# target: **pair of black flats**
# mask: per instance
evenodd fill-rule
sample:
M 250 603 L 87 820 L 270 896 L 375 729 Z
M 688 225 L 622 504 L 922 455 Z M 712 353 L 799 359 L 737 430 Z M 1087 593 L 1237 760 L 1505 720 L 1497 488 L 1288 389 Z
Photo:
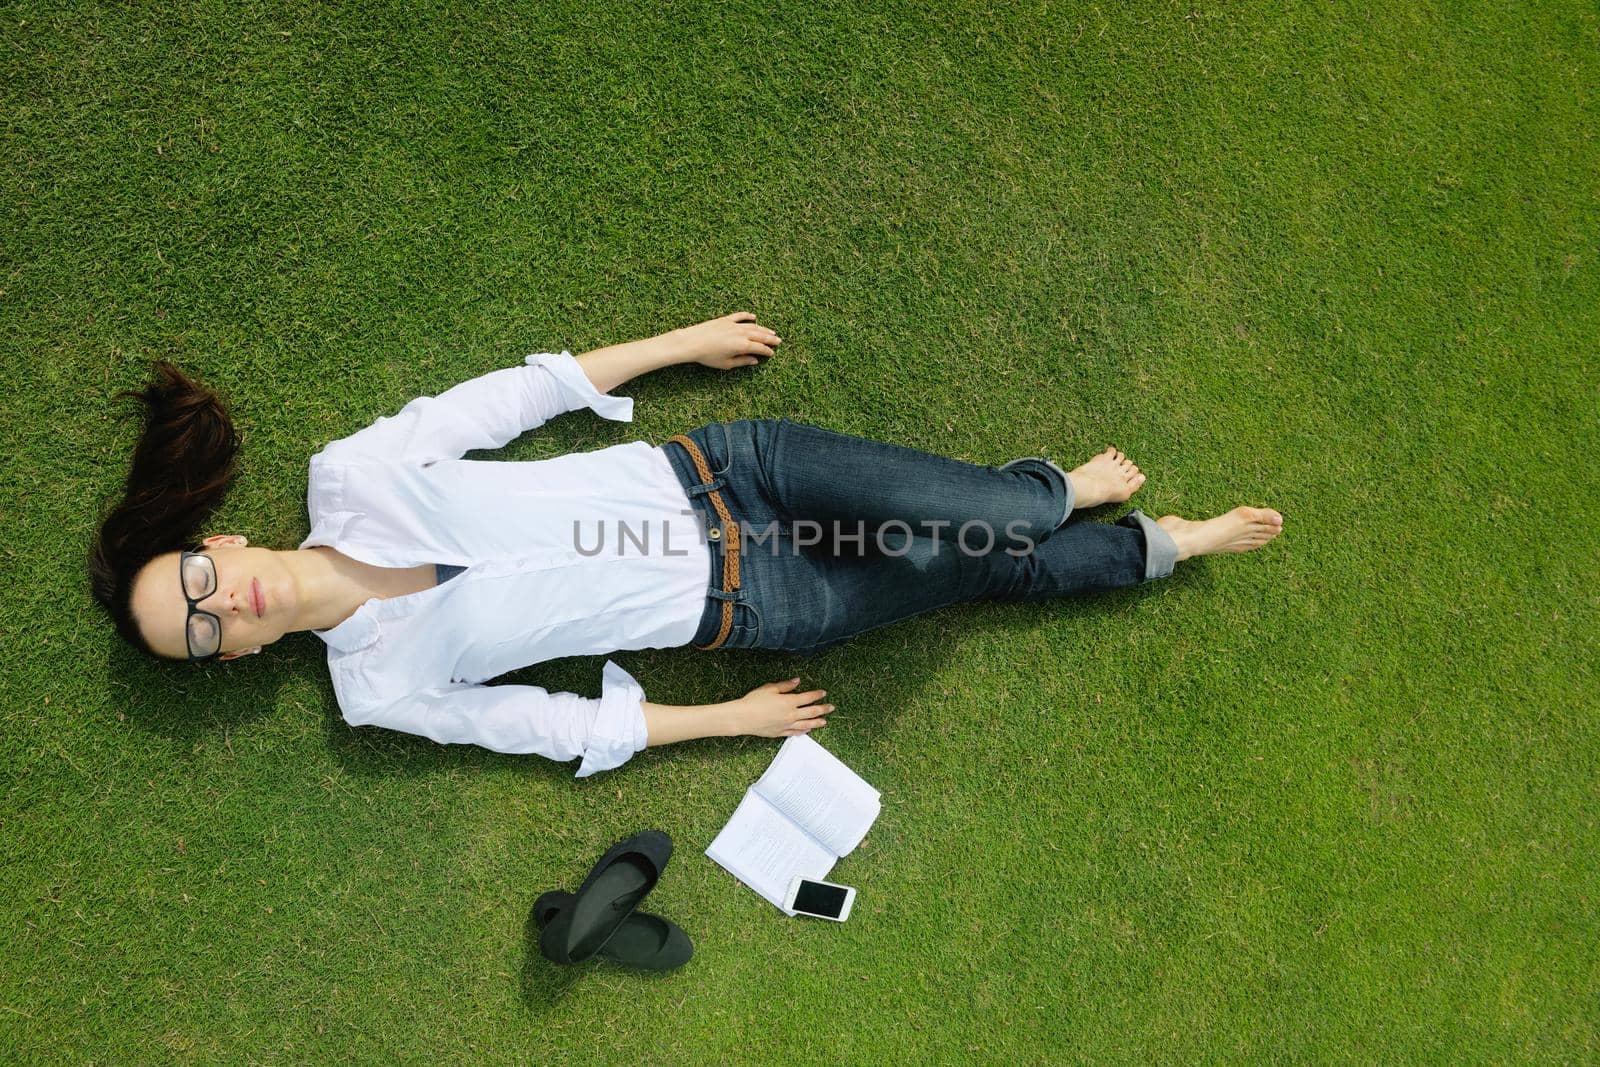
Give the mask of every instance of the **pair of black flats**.
M 664 917 L 635 910 L 640 901 L 655 887 L 673 852 L 671 839 L 662 831 L 648 830 L 633 835 L 612 846 L 594 866 L 576 894 L 555 890 L 542 894 L 534 904 L 534 918 L 540 930 L 540 953 L 556 964 L 574 964 L 599 956 L 636 969 L 664 971 L 683 965 L 693 954 L 692 942 L 681 928 Z

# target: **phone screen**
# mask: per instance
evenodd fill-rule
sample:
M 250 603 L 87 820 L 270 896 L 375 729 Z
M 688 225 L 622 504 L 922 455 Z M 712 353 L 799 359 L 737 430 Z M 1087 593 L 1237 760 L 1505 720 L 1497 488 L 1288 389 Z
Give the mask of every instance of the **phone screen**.
M 848 892 L 843 888 L 802 879 L 793 904 L 794 910 L 835 918 L 840 915 Z

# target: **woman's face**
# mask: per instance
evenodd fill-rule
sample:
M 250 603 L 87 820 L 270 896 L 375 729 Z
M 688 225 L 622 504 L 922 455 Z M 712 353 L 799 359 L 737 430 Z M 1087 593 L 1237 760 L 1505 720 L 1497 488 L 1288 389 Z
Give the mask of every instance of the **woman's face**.
M 209 557 L 215 571 L 216 587 L 193 605 L 196 611 L 213 614 L 220 625 L 219 660 L 230 660 L 259 650 L 293 629 L 299 606 L 296 586 L 276 551 L 248 546 L 247 538 L 235 535 L 218 535 L 204 539 L 202 555 Z M 158 655 L 183 661 L 188 658 L 189 609 L 180 575 L 180 551 L 154 558 L 137 574 L 131 596 L 131 611 L 142 633 Z M 195 628 L 203 633 L 210 624 L 201 620 Z

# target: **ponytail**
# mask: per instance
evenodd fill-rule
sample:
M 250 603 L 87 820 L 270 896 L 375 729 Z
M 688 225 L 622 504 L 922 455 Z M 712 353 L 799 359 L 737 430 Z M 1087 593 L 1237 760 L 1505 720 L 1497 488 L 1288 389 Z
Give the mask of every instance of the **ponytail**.
M 122 391 L 115 399 L 134 398 L 144 403 L 144 427 L 134 453 L 124 497 L 103 520 L 88 556 L 92 593 L 109 611 L 119 633 L 136 648 L 156 655 L 131 615 L 130 601 L 134 577 L 153 558 L 178 549 L 199 550 L 198 534 L 221 503 L 232 480 L 239 440 L 228 410 L 215 393 L 189 378 L 165 359 L 153 363 L 154 378 L 144 389 Z

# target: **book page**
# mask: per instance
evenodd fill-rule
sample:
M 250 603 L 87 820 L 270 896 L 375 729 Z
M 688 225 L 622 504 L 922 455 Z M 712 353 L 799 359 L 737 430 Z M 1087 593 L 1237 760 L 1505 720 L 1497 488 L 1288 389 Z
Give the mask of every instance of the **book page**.
M 835 857 L 752 790 L 748 791 L 732 817 L 704 853 L 791 917 L 797 913 L 782 905 L 792 878 L 797 875 L 818 879 L 825 877 L 834 865 Z
M 788 737 L 770 766 L 753 787 L 774 806 L 841 857 L 851 852 L 865 835 L 881 810 L 880 793 L 808 735 Z

